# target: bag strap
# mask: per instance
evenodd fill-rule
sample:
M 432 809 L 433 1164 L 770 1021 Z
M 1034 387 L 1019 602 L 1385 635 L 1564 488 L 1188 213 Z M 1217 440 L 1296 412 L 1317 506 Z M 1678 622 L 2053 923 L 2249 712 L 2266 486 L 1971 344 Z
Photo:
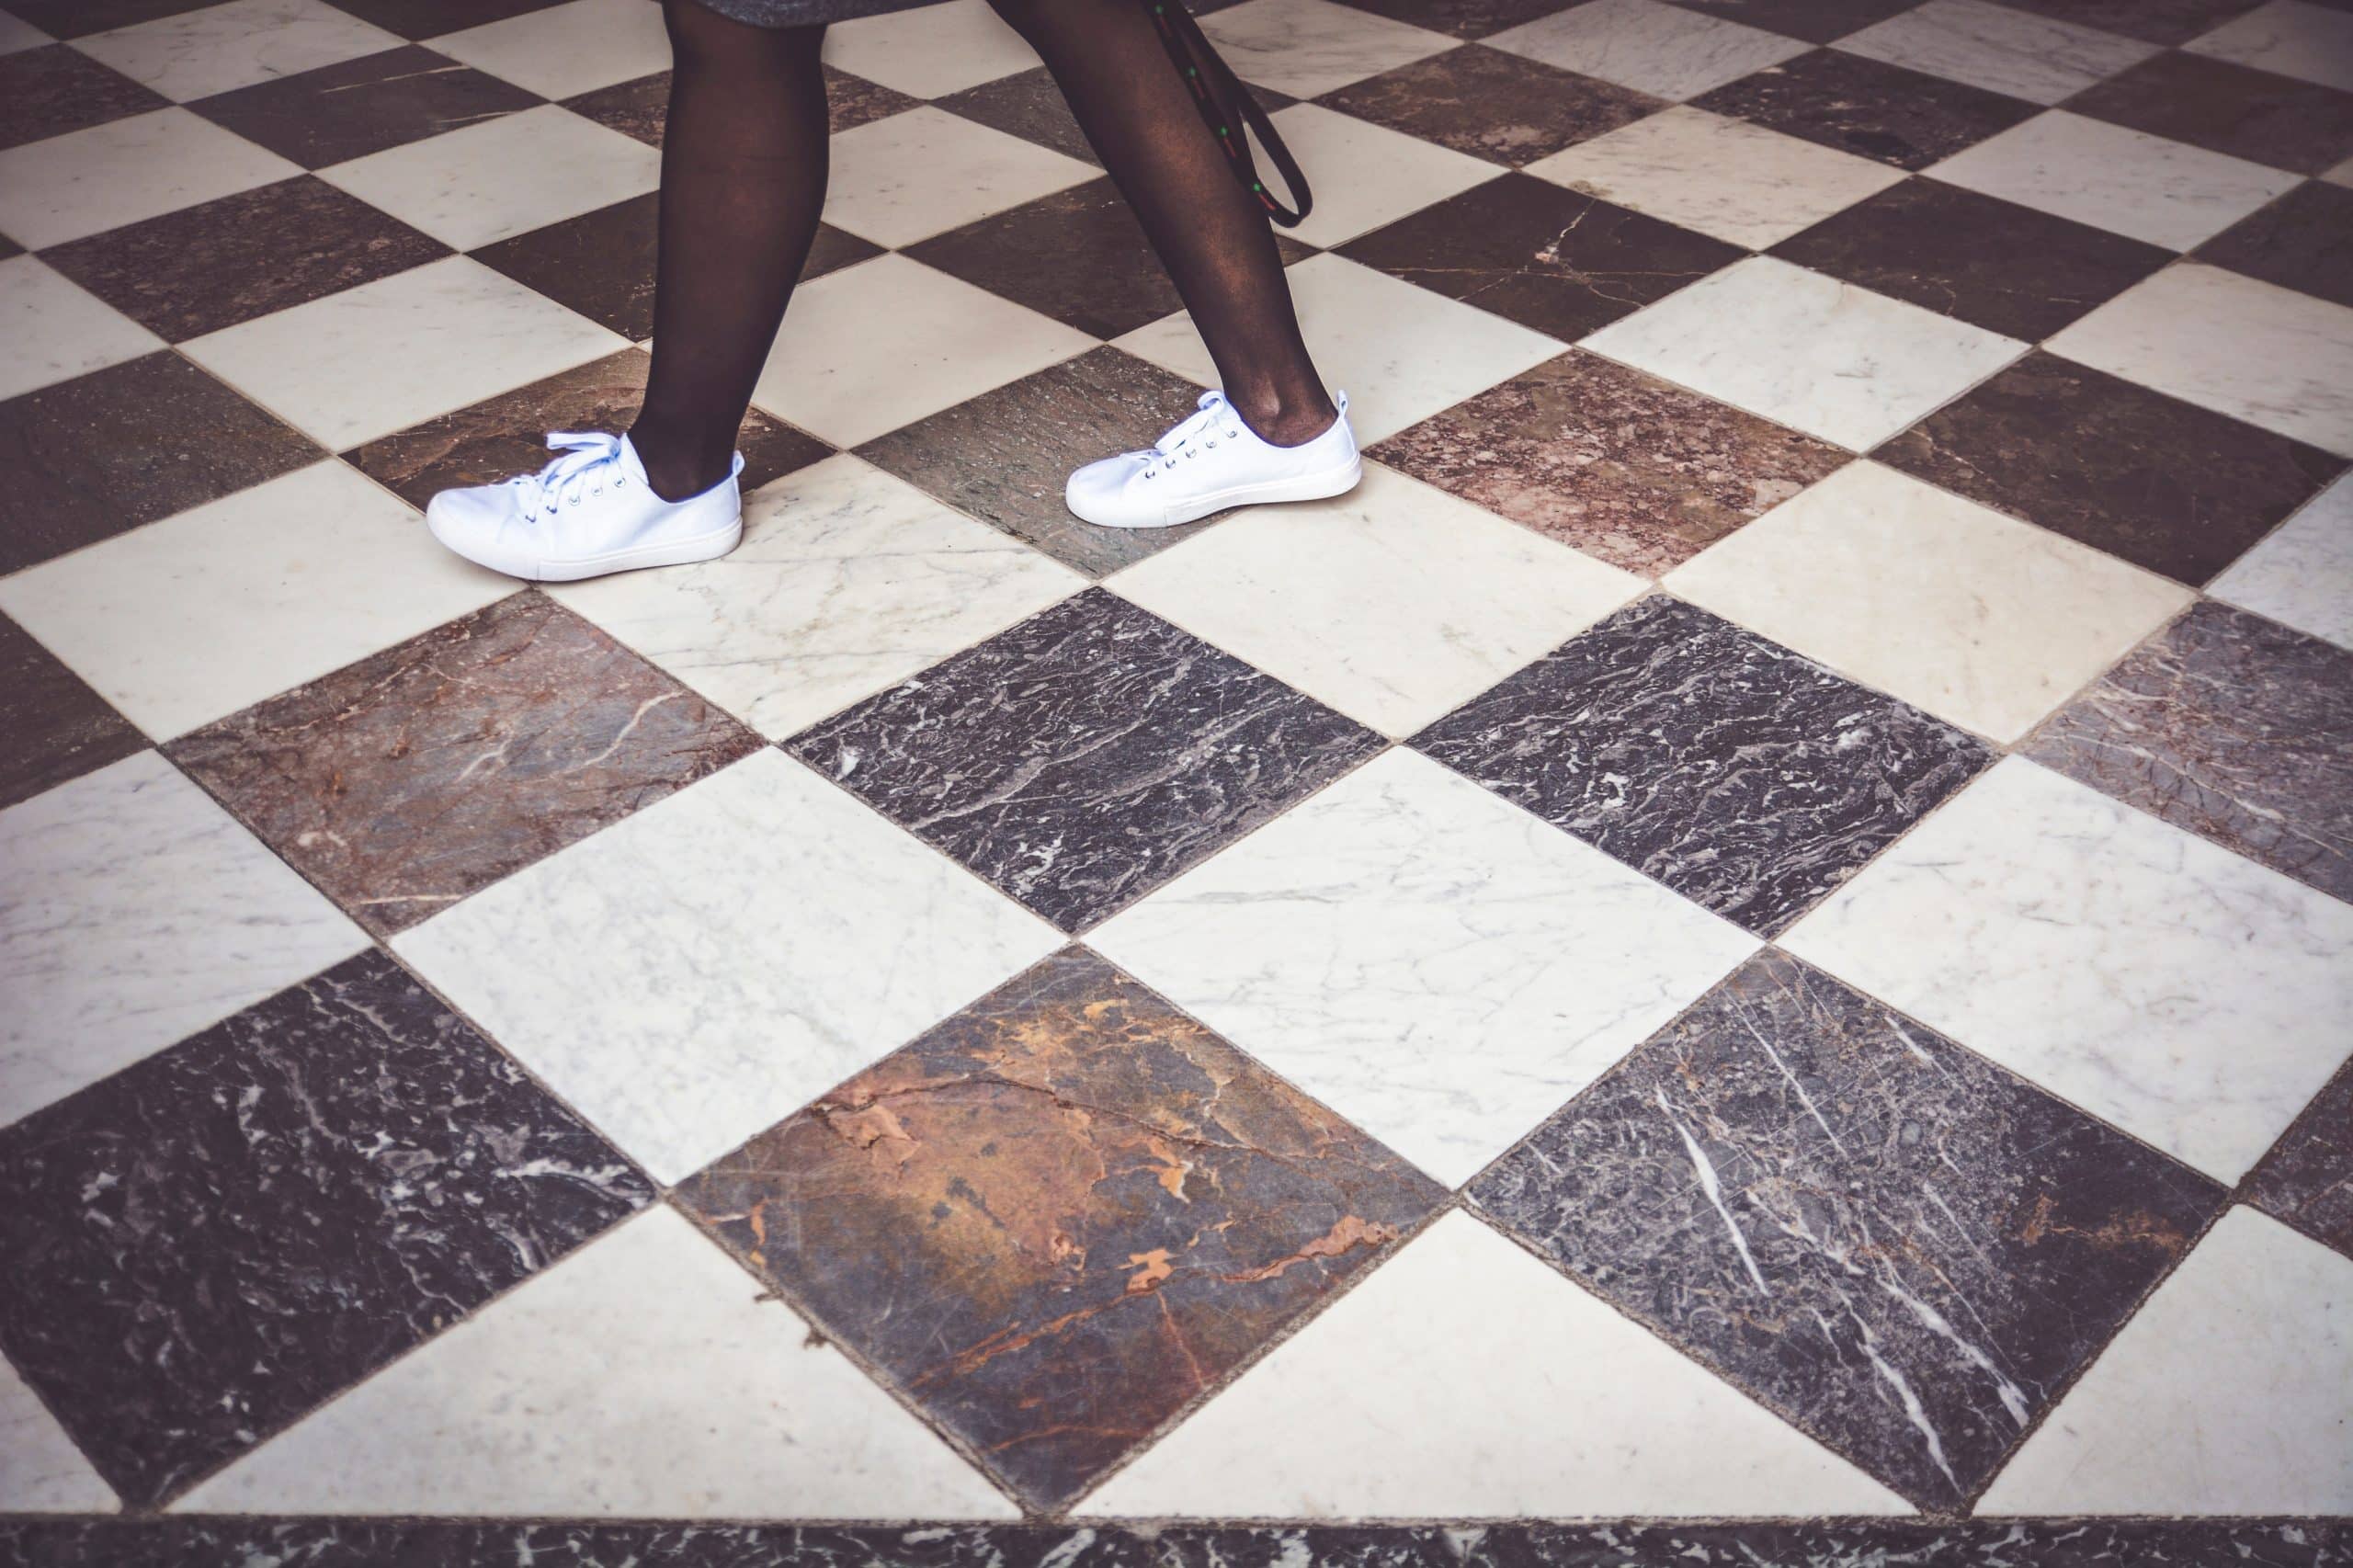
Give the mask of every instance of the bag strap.
M 1311 212 L 1313 197 L 1303 174 L 1265 111 L 1222 58 L 1219 56 L 1180 0 L 1144 0 L 1165 48 L 1189 87 L 1204 120 L 1215 135 L 1237 177 L 1266 209 L 1271 221 L 1283 227 L 1295 226 Z M 1259 177 L 1245 134 L 1229 125 L 1223 103 L 1232 104 L 1248 130 L 1256 136 L 1297 205 L 1294 210 L 1281 205 Z

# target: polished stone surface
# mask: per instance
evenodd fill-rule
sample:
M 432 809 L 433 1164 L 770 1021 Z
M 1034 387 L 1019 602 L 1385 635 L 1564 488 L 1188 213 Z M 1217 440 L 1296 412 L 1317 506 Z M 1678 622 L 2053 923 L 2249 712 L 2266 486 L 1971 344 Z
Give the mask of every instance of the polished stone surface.
M 1518 167 L 1640 119 L 1663 106 L 1661 99 L 1503 51 L 1475 45 L 1453 50 L 1344 87 L 1319 100 L 1327 107 L 1472 155 Z
M 506 80 L 461 65 L 426 48 L 412 45 L 246 86 L 197 102 L 196 113 L 309 169 L 317 169 L 436 136 L 448 128 L 529 108 L 540 99 Z
M 2256 1206 L 2353 1258 L 2353 1061 L 2315 1097 L 2248 1177 L 2244 1197 Z
M 2036 106 L 2018 98 L 1827 49 L 1816 51 L 1729 85 L 1695 100 L 1699 108 L 1739 119 L 1896 167 L 1916 171 L 2033 115 Z
M 2342 476 L 2209 585 L 2212 596 L 2353 651 L 2353 476 Z
M 2071 111 L 2267 165 L 2310 175 L 2323 172 L 2353 153 L 2353 94 L 2196 54 L 2169 51 L 2080 95 L 2068 104 Z
M 0 754 L 0 809 L 13 805 L 142 749 L 144 738 L 77 676 L 15 622 L 0 617 L 0 732 L 9 738 L 8 747 Z
M 64 45 L 51 45 L 0 55 L 0 102 L 8 106 L 0 112 L 0 148 L 17 146 L 165 107 L 167 100 L 139 83 Z
M 2154 46 L 2109 32 L 2052 18 L 2040 18 L 1990 0 L 1927 0 L 1917 6 L 1839 40 L 1839 50 L 2035 102 L 2052 105 L 2158 51 Z
M 2322 181 L 2309 181 L 2204 244 L 2196 254 L 2198 259 L 2346 306 L 2353 306 L 2353 189 Z

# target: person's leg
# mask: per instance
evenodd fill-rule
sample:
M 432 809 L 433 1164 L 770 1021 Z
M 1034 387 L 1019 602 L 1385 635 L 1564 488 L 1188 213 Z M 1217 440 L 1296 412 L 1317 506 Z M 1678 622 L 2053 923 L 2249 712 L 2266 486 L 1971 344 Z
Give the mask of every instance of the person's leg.
M 818 56 L 824 28 L 763 28 L 728 19 L 694 0 L 665 0 L 675 63 L 663 153 L 653 363 L 646 397 L 630 436 L 657 494 L 674 500 L 700 492 L 728 477 L 742 418 L 816 231 L 828 178 L 826 105 Z
M 1294 445 L 1313 438 L 1332 425 L 1336 413 L 1303 344 L 1271 231 L 1260 205 L 1242 187 L 1169 59 L 1142 0 L 991 0 L 999 13 L 1038 51 L 1067 97 L 1075 117 L 1163 260 L 1217 367 L 1226 396 L 1252 430 L 1276 445 Z

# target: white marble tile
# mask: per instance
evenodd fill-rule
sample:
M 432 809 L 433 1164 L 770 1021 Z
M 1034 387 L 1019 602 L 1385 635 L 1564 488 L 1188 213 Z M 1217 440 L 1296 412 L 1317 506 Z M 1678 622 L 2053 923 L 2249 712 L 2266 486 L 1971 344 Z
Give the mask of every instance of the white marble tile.
M 0 812 L 0 1126 L 72 1093 L 363 949 L 366 937 L 267 848 L 154 752 L 143 752 Z
M 1217 11 L 1201 19 L 1203 32 L 1241 78 L 1297 98 L 1312 97 L 1458 46 L 1451 37 L 1328 0 L 1247 0 L 1243 4 Z
M 745 543 L 721 562 L 551 587 L 554 597 L 771 738 L 783 738 L 1085 588 L 1087 580 L 1010 536 L 959 514 L 898 480 L 846 453 L 794 473 L 747 497 Z
M 1756 256 L 1737 263 L 1583 339 L 1590 350 L 1786 425 L 1858 450 L 1876 446 L 2025 352 L 2026 344 L 1770 257 Z
M 1255 509 L 1239 526 L 1211 528 L 1109 579 L 1115 591 L 1375 729 L 1399 737 L 1413 733 L 1583 630 L 1643 590 L 1644 582 L 1377 463 L 1368 463 L 1358 490 L 1335 500 Z
M 188 341 L 179 347 L 192 359 L 331 449 L 343 450 L 629 347 L 629 341 L 461 255 L 449 257 Z
M 185 102 L 403 46 L 407 40 L 319 0 L 233 0 L 75 40 L 73 47 L 175 101 Z
M 416 510 L 340 461 L 326 460 L 0 579 L 0 608 L 40 639 L 125 716 L 160 742 L 216 720 L 506 596 L 520 585 L 456 558 L 430 539 Z
M 2353 907 L 2028 762 L 2011 756 L 1932 815 L 1790 930 L 1782 946 L 2093 1112 L 2230 1184 L 2256 1161 L 2345 1059 L 2353 1033 Z
M 1304 335 L 1329 388 L 1350 395 L 1352 422 L 1359 441 L 1368 446 L 1563 351 L 1558 340 L 1326 252 L 1299 263 L 1286 272 Z M 1178 312 L 1114 339 L 1116 346 L 1205 386 L 1215 384 L 1216 369 L 1187 313 Z
M 1327 248 L 1337 244 L 1498 176 L 1503 172 L 1494 164 L 1313 104 L 1301 103 L 1278 111 L 1269 117 L 1304 170 L 1379 170 L 1380 178 L 1326 178 L 1316 184 L 1314 207 L 1304 222 L 1285 233 L 1305 244 Z
M 162 348 L 165 341 L 30 256 L 21 256 L 0 261 L 0 338 L 9 346 L 0 357 L 0 399 L 10 398 Z
M 2012 742 L 2193 599 L 2192 591 L 2075 542 L 1868 461 L 1850 465 L 1714 546 L 1663 579 L 1667 589 L 1857 678 L 2002 743 Z
M 430 40 L 432 50 L 554 100 L 669 70 L 671 52 L 660 6 L 642 0 L 574 0 Z
M 471 250 L 655 190 L 660 183 L 659 150 L 555 105 L 548 105 L 518 113 L 502 115 L 318 171 L 319 176 L 459 250 Z
M 2274 0 L 2237 17 L 2184 46 L 2188 51 L 2322 85 L 2353 92 L 2353 14 L 2296 0 Z
M 235 1463 L 173 1505 L 180 1512 L 802 1519 L 894 1517 L 1014 1519 L 1018 1511 L 978 1472 L 830 1345 L 672 1210 L 656 1207 L 585 1246 Z
M 400 954 L 660 1181 L 678 1181 L 1059 946 L 1059 933 L 810 770 L 772 749 L 762 751 L 467 900 L 395 939 Z
M 49 1513 L 105 1513 L 118 1510 L 119 1500 L 31 1391 L 5 1360 L 0 1360 L 0 1512 Z
M 7 12 L 0 11 L 0 55 L 39 47 L 52 40 L 48 34 Z
M 0 231 L 28 249 L 45 248 L 299 175 L 301 167 L 176 106 L 0 151 Z
M 2353 1262 L 2248 1207 L 2227 1213 L 2133 1318 L 2002 1472 L 1978 1506 L 1980 1515 L 2112 1514 L 2341 1517 L 2353 1513 Z
M 2056 109 L 2006 130 L 1935 165 L 1928 173 L 1937 179 L 2176 250 L 2189 250 L 2302 181 L 2297 175 Z
M 2339 186 L 2353 187 L 2353 158 L 2349 158 L 2318 177 Z
M 897 254 L 889 254 L 817 278 L 799 288 L 753 394 L 753 403 L 839 447 L 862 442 L 1090 349 L 1098 340 L 1043 315 Z
M 2047 343 L 2055 353 L 2345 456 L 2353 456 L 2353 310 L 2224 269 L 2177 263 L 2087 314 Z
M 1929 0 L 1922 5 L 1839 40 L 1834 47 L 1844 51 L 2040 104 L 2052 105 L 2161 51 L 2159 46 L 2111 33 L 2033 15 L 1984 0 Z
M 831 25 L 823 44 L 824 62 L 839 70 L 916 97 L 937 97 L 1039 66 L 1039 56 L 983 0 L 949 1 Z
M 1079 1506 L 1079 1515 L 1349 1518 L 1621 1516 L 1898 1515 L 1911 1511 L 1898 1496 L 1466 1213 L 1447 1215 Z
M 2208 594 L 2353 651 L 2353 473 L 2336 482 L 2208 585 Z
M 1768 247 L 1905 178 L 1904 171 L 1734 119 L 1678 105 L 1527 165 L 1526 173 L 1750 249 Z
M 1460 1186 L 1755 949 L 1756 939 L 1417 753 L 1390 751 L 1096 929 L 1088 943 L 1439 1179 Z
M 1813 46 L 1796 39 L 1653 0 L 1590 0 L 1490 36 L 1483 43 L 1571 71 L 1669 99 L 1688 99 L 1810 51 Z
M 890 247 L 904 245 L 1101 176 L 1100 168 L 927 105 L 851 129 L 831 138 L 833 165 L 824 218 L 836 227 Z

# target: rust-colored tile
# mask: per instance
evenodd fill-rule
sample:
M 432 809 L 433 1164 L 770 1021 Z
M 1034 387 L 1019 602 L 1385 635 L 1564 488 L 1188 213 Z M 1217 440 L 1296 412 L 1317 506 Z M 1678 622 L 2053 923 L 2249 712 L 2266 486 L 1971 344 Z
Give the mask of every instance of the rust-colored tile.
M 1445 1194 L 1400 1158 L 1293 1089 L 1083 948 L 1051 957 L 682 1186 L 678 1197 L 727 1244 L 812 1312 L 824 1331 L 857 1349 L 1017 1488 L 1042 1505 L 1064 1501 L 1434 1209 Z
M 1446 51 L 1352 85 L 1317 100 L 1329 108 L 1472 155 L 1518 166 L 1622 127 L 1666 106 L 1647 95 L 1496 50 L 1475 45 Z

